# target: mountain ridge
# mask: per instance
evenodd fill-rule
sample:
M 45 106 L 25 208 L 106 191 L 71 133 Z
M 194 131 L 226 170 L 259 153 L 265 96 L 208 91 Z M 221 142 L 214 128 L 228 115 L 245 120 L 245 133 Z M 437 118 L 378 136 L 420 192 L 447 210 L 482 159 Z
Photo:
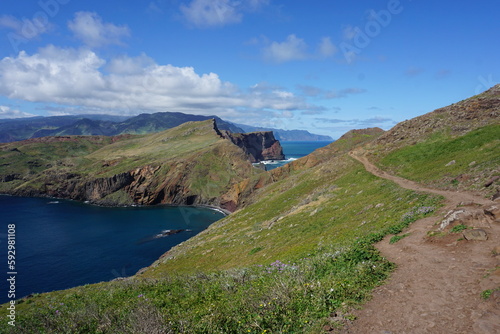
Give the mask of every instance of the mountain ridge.
M 122 134 L 143 134 L 162 131 L 182 124 L 189 121 L 202 121 L 215 118 L 219 129 L 235 133 L 271 131 L 276 130 L 276 139 L 280 140 L 279 134 L 283 130 L 275 129 L 259 129 L 248 126 L 254 130 L 247 131 L 235 124 L 224 120 L 216 116 L 205 116 L 188 114 L 177 112 L 159 112 L 151 114 L 145 113 L 130 117 L 107 115 L 88 115 L 39 117 L 12 119 L 0 119 L 0 142 L 10 142 L 39 137 L 63 135 L 99 135 L 114 136 Z M 315 140 L 326 137 L 310 134 L 306 131 L 297 130 L 296 134 L 302 136 L 298 139 Z M 297 138 L 288 136 L 284 140 Z M 330 136 L 325 140 L 331 140 Z

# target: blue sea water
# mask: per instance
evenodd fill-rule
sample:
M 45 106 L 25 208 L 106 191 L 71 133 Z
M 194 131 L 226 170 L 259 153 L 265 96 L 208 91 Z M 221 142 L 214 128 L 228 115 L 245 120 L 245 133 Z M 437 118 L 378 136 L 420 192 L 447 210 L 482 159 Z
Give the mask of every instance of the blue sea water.
M 15 224 L 16 260 L 16 299 L 31 294 L 63 289 L 133 275 L 140 269 L 151 264 L 172 247 L 197 234 L 224 216 L 221 212 L 206 208 L 163 206 L 115 208 L 94 206 L 73 201 L 42 198 L 30 198 L 6 196 L 0 196 L 0 277 L 4 277 L 0 286 L 0 303 L 8 302 L 7 273 L 7 236 L 9 224 Z M 304 156 L 331 142 L 282 142 L 287 160 L 272 162 L 267 165 L 268 170 Z M 157 237 L 163 230 L 184 229 L 180 233 L 161 237 Z
M 280 167 L 288 163 L 297 159 L 305 156 L 317 149 L 325 146 L 331 143 L 331 141 L 285 141 L 280 143 L 283 148 L 286 160 L 275 160 L 263 162 L 266 166 L 266 170 L 270 170 L 275 168 Z
M 0 196 L 0 253 L 2 277 L 9 271 L 7 267 L 7 226 L 15 223 L 16 268 L 16 299 L 29 294 L 51 291 L 133 275 L 140 269 L 151 264 L 172 247 L 195 235 L 223 216 L 220 212 L 206 208 L 161 206 L 116 208 L 102 207 L 64 200 Z M 6 284 L 1 283 L 0 303 L 8 302 Z M 183 229 L 187 230 L 176 234 L 159 237 L 163 230 Z M 1 280 L 6 282 L 7 277 Z

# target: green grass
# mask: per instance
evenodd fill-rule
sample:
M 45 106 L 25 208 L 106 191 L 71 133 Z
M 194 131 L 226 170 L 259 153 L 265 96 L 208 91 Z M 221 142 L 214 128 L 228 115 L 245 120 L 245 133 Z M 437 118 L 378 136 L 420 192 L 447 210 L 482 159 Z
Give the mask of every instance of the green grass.
M 384 235 L 371 233 L 342 248 L 322 247 L 311 254 L 294 262 L 275 261 L 269 264 L 251 266 L 244 268 L 196 274 L 171 274 L 161 279 L 151 280 L 136 279 L 91 285 L 58 292 L 37 295 L 21 301 L 17 306 L 17 327 L 14 333 L 215 333 L 318 333 L 324 325 L 336 326 L 327 317 L 335 310 L 345 310 L 368 299 L 371 289 L 387 277 L 394 267 L 377 253 L 372 243 L 380 240 Z M 0 328 L 4 330 L 9 326 L 2 322 Z M 5 313 L 4 306 L 0 313 Z
M 170 273 L 162 278 L 152 279 L 134 279 L 89 285 L 68 290 L 36 295 L 20 301 L 17 306 L 16 328 L 13 333 L 222 333 L 319 333 L 324 325 L 339 326 L 328 319 L 330 313 L 340 309 L 344 312 L 369 298 L 370 290 L 381 283 L 393 269 L 393 265 L 380 256 L 372 244 L 382 239 L 391 230 L 387 228 L 377 233 L 370 233 L 342 247 L 323 246 L 293 262 L 276 260 L 270 263 L 253 265 L 242 268 L 189 274 Z M 7 322 L 1 322 L 0 330 L 8 330 Z M 5 317 L 6 308 L 1 307 L 0 316 Z M 402 215 L 400 221 L 408 221 L 408 215 Z M 412 215 L 413 219 L 418 219 L 418 215 Z
M 488 289 L 481 292 L 481 298 L 485 300 L 488 300 L 495 291 L 500 291 L 500 287 L 499 287 L 495 289 Z
M 462 182 L 469 183 L 469 187 L 481 188 L 487 177 L 498 174 L 497 167 L 500 163 L 500 125 L 496 124 L 474 130 L 461 137 L 451 137 L 445 132 L 435 134 L 424 142 L 411 146 L 407 146 L 392 152 L 380 160 L 380 165 L 403 177 L 420 182 L 426 183 L 441 187 L 456 187 Z M 458 177 L 463 174 L 468 175 L 469 181 L 459 181 Z M 454 159 L 455 163 L 447 166 Z M 481 181 L 474 181 L 477 177 Z
M 458 233 L 469 228 L 468 226 L 463 224 L 461 224 L 457 225 L 453 226 L 453 228 L 449 231 L 452 233 Z
M 392 237 L 391 238 L 389 242 L 391 244 L 393 244 L 410 235 L 409 233 L 405 233 L 407 234 L 400 235 L 396 235 Z

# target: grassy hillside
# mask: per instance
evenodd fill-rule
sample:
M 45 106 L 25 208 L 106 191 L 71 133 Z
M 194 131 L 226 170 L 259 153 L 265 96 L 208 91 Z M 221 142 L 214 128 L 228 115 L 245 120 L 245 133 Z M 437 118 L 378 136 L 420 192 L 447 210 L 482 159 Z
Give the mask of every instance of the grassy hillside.
M 474 130 L 460 137 L 453 137 L 442 133 L 434 136 L 428 140 L 415 145 L 403 148 L 392 152 L 380 160 L 380 165 L 394 173 L 421 183 L 444 189 L 471 190 L 482 192 L 485 196 L 490 197 L 497 191 L 494 185 L 485 187 L 489 180 L 500 176 L 498 168 L 500 164 L 500 124 L 495 124 Z
M 219 135 L 212 119 L 204 122 L 189 122 L 177 127 L 163 132 L 146 135 L 126 135 L 115 137 L 78 137 L 70 136 L 42 138 L 0 145 L 0 175 L 4 175 L 0 183 L 0 192 L 21 195 L 44 195 L 90 201 L 101 204 L 129 204 L 133 203 L 146 204 L 166 203 L 189 204 L 219 204 L 217 199 L 234 184 L 259 171 L 251 166 L 242 150 Z
M 432 215 L 441 204 L 442 198 L 401 188 L 394 183 L 374 176 L 366 171 L 362 165 L 347 154 L 354 147 L 364 151 L 381 166 L 409 178 L 439 186 L 448 175 L 462 174 L 479 175 L 498 166 L 498 99 L 496 86 L 492 91 L 403 123 L 383 134 L 381 130 L 353 131 L 334 143 L 288 165 L 235 183 L 223 197 L 225 201 L 233 203 L 238 210 L 191 239 L 173 248 L 146 270 L 131 278 L 33 296 L 19 301 L 16 333 L 321 333 L 325 329 L 340 326 L 339 320 L 351 318 L 347 310 L 369 298 L 370 290 L 384 280 L 394 267 L 373 248 L 373 243 L 388 235 L 399 235 L 411 223 L 422 217 Z M 162 156 L 156 149 L 166 137 L 148 137 L 147 142 L 140 137 L 95 149 L 86 157 L 88 170 L 92 170 L 92 159 L 109 158 L 109 167 L 116 159 L 132 164 L 142 146 L 150 157 Z M 213 156 L 203 156 L 197 160 L 200 175 L 215 161 Z M 6 330 L 8 324 L 0 322 L 0 330 Z M 0 316 L 5 317 L 6 308 L 1 307 Z M 483 182 L 479 177 L 474 184 Z
M 294 170 L 280 180 L 256 191 L 253 204 L 212 225 L 209 229 L 172 250 L 144 273 L 128 280 L 104 283 L 31 297 L 18 306 L 19 328 L 37 332 L 126 333 L 184 332 L 193 333 L 261 333 L 265 332 L 286 333 L 319 332 L 324 325 L 335 325 L 335 321 L 329 318 L 331 312 L 343 310 L 365 299 L 371 288 L 380 283 L 392 269 L 391 265 L 377 254 L 371 244 L 389 233 L 397 233 L 417 218 L 431 213 L 439 204 L 439 199 L 401 189 L 391 182 L 378 179 L 365 171 L 361 165 L 344 154 L 350 147 L 344 141 L 317 152 L 319 162 L 313 167 Z M 352 143 L 359 143 L 364 138 L 361 134 L 352 136 Z
M 378 162 L 380 167 L 388 170 L 392 173 L 441 189 L 470 190 L 478 192 L 486 197 L 490 197 L 499 190 L 500 182 L 489 182 L 496 179 L 500 174 L 498 167 L 500 163 L 500 84 L 478 95 L 399 124 L 365 148 L 371 159 Z

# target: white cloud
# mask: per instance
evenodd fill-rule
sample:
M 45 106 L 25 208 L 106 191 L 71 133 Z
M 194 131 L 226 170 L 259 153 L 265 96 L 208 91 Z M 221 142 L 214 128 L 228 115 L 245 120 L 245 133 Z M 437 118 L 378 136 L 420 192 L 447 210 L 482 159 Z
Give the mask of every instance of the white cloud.
M 206 115 L 215 114 L 233 119 L 251 114 L 258 115 L 257 119 L 262 119 L 263 113 L 272 117 L 291 117 L 289 112 L 315 109 L 301 98 L 281 88 L 268 85 L 255 86 L 247 91 L 243 91 L 229 82 L 222 81 L 216 73 L 199 74 L 191 67 L 177 67 L 170 65 L 160 65 L 145 55 L 133 58 L 123 57 L 106 61 L 87 49 L 64 49 L 49 45 L 32 56 L 23 51 L 17 57 L 7 57 L 0 60 L 0 94 L 10 98 L 33 102 L 56 104 L 63 107 L 75 107 L 96 110 L 100 109 L 119 114 L 136 114 L 140 112 L 175 111 Z
M 281 42 L 273 42 L 268 46 L 263 49 L 264 58 L 269 61 L 280 63 L 296 60 L 303 60 L 308 58 L 307 49 L 307 45 L 303 39 L 296 37 L 293 33 L 287 37 L 285 41 Z
M 350 25 L 349 25 L 342 27 L 342 35 L 344 40 L 353 40 L 357 35 L 360 31 L 361 30 L 357 27 L 354 27 Z
M 90 47 L 99 47 L 107 45 L 123 45 L 122 38 L 130 36 L 130 32 L 128 26 L 119 26 L 109 23 L 104 23 L 101 17 L 95 13 L 89 12 L 76 12 L 74 20 L 68 22 L 68 26 L 77 38 Z
M 19 118 L 32 117 L 36 116 L 36 115 L 24 112 L 18 110 L 14 110 L 7 106 L 0 105 L 0 119 L 11 118 Z
M 48 22 L 46 18 L 42 16 L 34 16 L 33 19 L 22 18 L 22 20 L 10 15 L 0 15 L 0 28 L 3 28 L 11 30 L 18 35 L 18 40 L 19 38 L 26 39 L 31 39 L 37 37 L 42 34 L 48 32 L 52 25 Z
M 185 20 L 189 23 L 199 28 L 212 27 L 218 27 L 241 22 L 243 18 L 243 13 L 256 11 L 269 3 L 269 0 L 193 0 L 188 4 L 181 4 L 180 10 Z
M 332 43 L 330 37 L 323 37 L 319 45 L 318 53 L 320 57 L 325 58 L 331 57 L 332 56 L 336 54 L 338 50 L 336 46 Z
M 237 11 L 232 1 L 228 0 L 194 0 L 188 5 L 181 5 L 181 11 L 188 22 L 198 27 L 204 27 L 221 26 L 241 22 L 242 18 L 242 14 Z
M 163 14 L 163 10 L 162 10 L 159 2 L 155 1 L 151 1 L 146 9 L 146 12 L 152 14 Z
M 291 61 L 316 60 L 326 59 L 335 55 L 338 51 L 337 45 L 333 44 L 330 37 L 323 37 L 318 44 L 315 52 L 308 53 L 309 47 L 305 40 L 293 34 L 289 34 L 285 40 L 281 42 L 275 41 L 271 41 L 265 36 L 261 36 L 258 38 L 254 38 L 247 42 L 248 45 L 262 45 L 262 55 L 264 60 L 275 63 L 282 63 Z
M 10 15 L 4 15 L 0 16 L 0 27 L 5 28 L 12 29 L 10 30 L 20 31 L 22 26 L 22 21 Z

